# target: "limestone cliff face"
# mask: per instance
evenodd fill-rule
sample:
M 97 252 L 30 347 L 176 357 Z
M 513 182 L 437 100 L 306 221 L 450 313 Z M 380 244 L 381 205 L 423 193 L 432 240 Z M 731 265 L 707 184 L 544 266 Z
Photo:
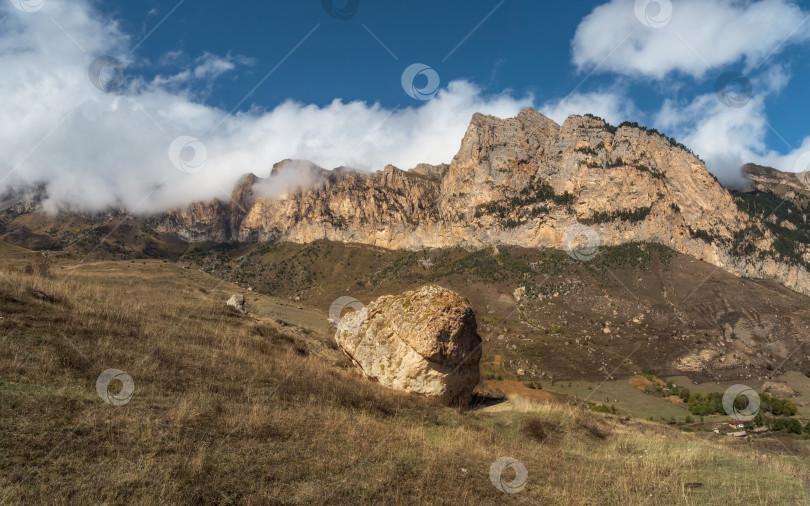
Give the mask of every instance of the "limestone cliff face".
M 614 127 L 593 116 L 570 116 L 561 126 L 530 108 L 513 118 L 503 119 L 476 114 L 450 166 L 421 165 L 407 172 L 391 166 L 375 174 L 345 169 L 310 169 L 306 188 L 281 185 L 286 163 L 278 164 L 266 180 L 246 175 L 235 188 L 231 203 L 199 203 L 171 212 L 157 220 L 157 228 L 191 240 L 290 241 L 303 243 L 320 239 L 361 243 L 392 249 L 410 249 L 459 246 L 472 249 L 502 244 L 530 247 L 561 248 L 565 228 L 580 222 L 593 228 L 605 246 L 635 241 L 657 242 L 740 275 L 775 280 L 799 292 L 810 294 L 810 277 L 803 264 L 810 261 L 810 253 L 802 251 L 800 260 L 791 265 L 774 256 L 755 254 L 772 249 L 773 233 L 739 208 L 733 195 L 721 186 L 696 156 L 662 135 L 634 125 Z M 267 197 L 255 192 L 257 185 L 272 189 L 276 180 L 285 190 Z

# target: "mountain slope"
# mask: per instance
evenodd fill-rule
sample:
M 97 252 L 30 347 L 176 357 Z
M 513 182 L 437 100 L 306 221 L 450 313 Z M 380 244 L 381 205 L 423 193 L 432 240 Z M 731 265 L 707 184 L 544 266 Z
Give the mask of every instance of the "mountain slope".
M 0 503 L 343 504 L 393 503 L 468 504 L 603 504 L 729 504 L 729 497 L 755 498 L 769 504 L 794 504 L 806 499 L 804 460 L 781 454 L 787 445 L 800 456 L 807 454 L 802 442 L 755 436 L 750 443 L 709 432 L 688 433 L 642 419 L 598 413 L 556 401 L 540 406 L 513 398 L 500 409 L 460 411 L 436 405 L 423 398 L 389 390 L 362 378 L 329 345 L 330 334 L 302 328 L 272 313 L 290 308 L 270 295 L 249 294 L 247 317 L 227 310 L 224 302 L 237 288 L 198 271 L 163 262 L 93 262 L 80 265 L 55 258 L 50 274 L 26 273 L 25 266 L 42 255 L 0 244 L 0 327 L 5 343 L 0 349 L 0 443 Z M 509 497 L 490 482 L 490 465 L 503 455 L 517 458 L 528 470 L 525 490 Z M 114 366 L 133 378 L 134 392 L 125 405 L 108 405 L 97 391 L 99 373 Z M 49 294 L 51 302 L 35 297 L 36 291 Z M 306 311 L 296 318 L 311 320 Z

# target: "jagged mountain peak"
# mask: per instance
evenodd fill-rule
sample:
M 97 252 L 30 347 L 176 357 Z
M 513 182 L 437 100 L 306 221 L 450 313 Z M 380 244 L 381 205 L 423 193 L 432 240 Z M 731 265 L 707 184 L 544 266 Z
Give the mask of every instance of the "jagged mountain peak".
M 763 188 L 774 189 L 780 185 L 789 188 L 795 192 L 806 193 L 810 193 L 810 171 L 798 172 L 784 172 L 775 168 L 749 163 L 743 166 L 741 170 L 744 178 L 756 185 L 762 185 Z
M 450 165 L 421 164 L 407 171 L 390 165 L 374 173 L 343 167 L 327 170 L 305 160 L 282 160 L 265 176 L 247 173 L 236 183 L 229 202 L 194 203 L 148 220 L 157 232 L 173 234 L 189 241 L 287 241 L 305 243 L 321 239 L 395 249 L 463 247 L 471 250 L 500 245 L 561 248 L 566 230 L 573 225 L 588 226 L 604 246 L 636 242 L 653 242 L 708 262 L 738 275 L 775 280 L 797 291 L 810 294 L 810 247 L 792 232 L 803 225 L 792 216 L 779 226 L 745 195 L 729 193 L 707 170 L 705 164 L 685 147 L 655 131 L 629 122 L 615 127 L 594 115 L 570 116 L 560 125 L 529 107 L 511 119 L 475 114 Z M 783 182 L 799 180 L 772 169 L 748 168 L 752 180 L 787 188 Z
M 758 226 L 754 219 L 740 208 L 733 195 L 719 184 L 700 159 L 674 140 L 631 122 L 615 127 L 592 115 L 570 116 L 561 126 L 529 107 L 512 119 L 475 114 L 450 165 L 434 166 L 423 164 L 407 172 L 390 165 L 375 174 L 346 169 L 304 169 L 327 176 L 284 187 L 283 168 L 296 165 L 289 160 L 276 167 L 272 176 L 254 183 L 254 188 L 282 186 L 284 191 L 243 193 L 235 199 L 245 212 L 228 213 L 228 226 L 217 225 L 221 211 L 215 205 L 202 221 L 183 210 L 168 213 L 164 229 L 193 240 L 207 227 L 219 233 L 212 240 L 280 240 L 308 242 L 320 239 L 361 243 L 392 249 L 414 249 L 457 246 L 473 249 L 499 245 L 561 247 L 566 228 L 577 224 L 589 226 L 606 246 L 632 242 L 655 242 L 708 262 L 742 276 L 772 278 L 802 293 L 810 293 L 810 280 L 806 268 L 810 255 L 805 251 L 789 260 L 769 252 L 775 239 L 770 229 Z M 192 233 L 184 232 L 183 222 Z

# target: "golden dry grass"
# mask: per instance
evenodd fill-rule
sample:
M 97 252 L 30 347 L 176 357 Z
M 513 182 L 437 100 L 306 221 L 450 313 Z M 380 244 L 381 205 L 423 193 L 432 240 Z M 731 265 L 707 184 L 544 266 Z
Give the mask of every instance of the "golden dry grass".
M 723 445 L 711 434 L 686 434 L 652 423 L 587 412 L 573 406 L 535 403 L 512 396 L 511 410 L 489 413 L 451 409 L 365 381 L 343 362 L 326 337 L 266 318 L 236 315 L 223 306 L 233 287 L 199 272 L 156 261 L 103 262 L 75 267 L 57 261 L 48 277 L 24 268 L 34 256 L 4 257 L 0 277 L 0 503 L 94 504 L 98 503 L 337 504 L 494 504 L 504 502 L 519 504 L 789 504 L 807 501 L 807 468 L 804 461 L 763 453 L 743 444 Z M 498 491 L 489 480 L 490 464 L 504 455 L 524 462 L 529 474 L 525 490 L 512 496 Z M 120 368 L 133 378 L 136 390 L 130 402 L 118 407 L 103 402 L 94 387 L 100 373 L 109 368 Z

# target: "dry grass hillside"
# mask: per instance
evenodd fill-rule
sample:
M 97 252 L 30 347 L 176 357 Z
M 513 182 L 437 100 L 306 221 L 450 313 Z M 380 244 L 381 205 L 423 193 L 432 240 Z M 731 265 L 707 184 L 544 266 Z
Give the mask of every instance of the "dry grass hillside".
M 597 413 L 565 404 L 535 404 L 514 396 L 498 406 L 461 410 L 442 407 L 421 398 L 384 389 L 353 372 L 334 347 L 323 316 L 262 294 L 248 294 L 248 315 L 236 314 L 223 304 L 239 288 L 195 269 L 155 260 L 100 261 L 81 264 L 59 257 L 46 261 L 40 254 L 0 243 L 0 504 L 174 503 L 257 504 L 407 503 L 412 504 L 796 504 L 808 501 L 806 460 L 767 453 L 739 439 L 687 433 L 646 421 Z M 503 455 L 517 458 L 529 471 L 525 489 L 511 496 L 495 488 L 489 479 L 490 464 Z M 131 376 L 135 390 L 129 402 L 118 406 L 104 402 L 95 389 L 100 373 L 114 367 Z M 284 315 L 321 319 L 304 326 Z

